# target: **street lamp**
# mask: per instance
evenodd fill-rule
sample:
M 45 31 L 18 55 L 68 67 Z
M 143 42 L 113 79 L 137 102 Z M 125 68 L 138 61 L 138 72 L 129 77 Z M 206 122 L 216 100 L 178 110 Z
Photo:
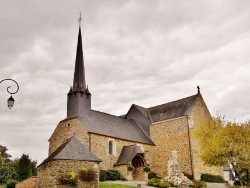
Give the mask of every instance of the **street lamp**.
M 14 92 L 10 92 L 9 89 L 11 86 L 9 86 L 7 87 L 7 91 L 10 95 L 11 94 L 10 98 L 7 100 L 7 104 L 10 109 L 13 107 L 15 101 L 13 97 L 12 96 L 12 94 L 16 94 L 17 93 L 19 89 L 19 85 L 18 84 L 15 80 L 11 79 L 3 79 L 5 80 L 1 80 L 0 83 L 2 83 L 4 81 L 11 81 L 15 82 L 17 86 L 17 90 Z

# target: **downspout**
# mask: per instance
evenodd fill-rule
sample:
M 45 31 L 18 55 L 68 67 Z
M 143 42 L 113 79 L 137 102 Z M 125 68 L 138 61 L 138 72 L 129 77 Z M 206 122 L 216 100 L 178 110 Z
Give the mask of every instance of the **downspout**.
M 192 174 L 193 179 L 194 177 L 194 173 L 193 162 L 193 158 L 191 144 L 191 139 L 189 127 L 190 127 L 189 124 L 189 117 L 187 114 L 186 118 L 187 116 L 187 123 L 188 121 L 187 125 L 189 142 L 190 157 L 191 168 Z

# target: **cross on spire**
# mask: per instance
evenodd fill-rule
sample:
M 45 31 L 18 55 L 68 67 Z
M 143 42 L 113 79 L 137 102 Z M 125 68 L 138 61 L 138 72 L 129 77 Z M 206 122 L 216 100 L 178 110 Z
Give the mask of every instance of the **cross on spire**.
M 198 90 L 198 95 L 200 92 L 200 88 L 198 84 L 197 88 Z
M 80 16 L 78 20 L 79 22 L 79 27 L 81 27 L 81 22 L 82 18 L 81 15 L 81 11 L 79 15 L 80 15 Z

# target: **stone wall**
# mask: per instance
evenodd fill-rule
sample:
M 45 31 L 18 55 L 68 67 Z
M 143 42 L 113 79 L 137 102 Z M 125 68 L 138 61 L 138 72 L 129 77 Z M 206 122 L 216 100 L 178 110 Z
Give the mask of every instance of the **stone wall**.
M 62 174 L 66 173 L 67 172 L 75 172 L 77 175 L 81 169 L 95 169 L 97 174 L 97 177 L 95 181 L 91 182 L 83 182 L 79 180 L 78 183 L 77 187 L 80 188 L 98 188 L 98 182 L 99 176 L 98 178 L 99 171 L 98 166 L 97 164 L 93 162 L 83 161 L 63 160 L 53 160 L 55 161 L 50 161 L 38 167 L 38 174 L 37 178 L 38 178 L 37 184 L 37 188 L 66 188 L 71 186 L 61 185 L 59 181 L 59 180 Z
M 57 148 L 69 138 L 75 135 L 86 147 L 88 147 L 89 139 L 87 132 L 82 126 L 80 122 L 77 118 L 71 118 L 73 119 L 68 119 L 60 122 L 53 133 L 50 139 L 49 140 L 49 155 L 54 152 Z
M 147 148 L 153 147 L 153 146 L 145 144 L 139 144 L 135 142 L 123 140 L 112 138 L 105 136 L 93 134 L 91 134 L 91 151 L 94 153 L 104 161 L 100 163 L 100 168 L 104 170 L 111 169 L 115 167 L 113 166 L 117 161 L 124 145 L 125 146 L 136 144 L 141 147 L 143 151 L 147 151 L 149 149 Z M 113 155 L 110 155 L 108 151 L 108 144 L 110 140 L 112 140 L 114 144 L 114 151 Z
M 156 146 L 149 149 L 149 155 L 151 155 L 151 170 L 154 171 L 161 176 L 167 176 L 168 172 L 168 160 L 173 156 L 171 151 L 175 150 L 179 151 L 177 159 L 181 167 L 182 171 L 188 174 L 192 174 L 191 162 L 190 153 L 189 136 L 188 123 L 188 117 L 181 117 L 179 118 L 173 119 L 155 123 L 151 125 L 150 130 L 150 134 L 151 138 L 156 145 Z
M 144 172 L 143 168 L 145 167 L 139 167 L 137 168 L 132 172 L 133 180 L 142 180 L 147 181 L 148 179 L 148 173 L 146 172 Z
M 193 135 L 193 129 L 196 128 L 205 121 L 211 119 L 211 116 L 209 111 L 201 95 L 200 95 L 195 104 L 191 113 L 189 117 L 190 137 L 191 149 L 192 153 L 192 158 L 194 178 L 196 179 L 200 179 L 200 175 L 203 173 L 209 173 L 215 175 L 222 175 L 223 177 L 223 172 L 222 167 L 213 167 L 205 165 L 204 164 L 199 158 L 198 155 L 199 145 Z
M 22 181 L 17 184 L 16 184 L 15 188 L 36 188 L 37 184 L 37 177 L 31 177 L 29 178 L 28 178 Z

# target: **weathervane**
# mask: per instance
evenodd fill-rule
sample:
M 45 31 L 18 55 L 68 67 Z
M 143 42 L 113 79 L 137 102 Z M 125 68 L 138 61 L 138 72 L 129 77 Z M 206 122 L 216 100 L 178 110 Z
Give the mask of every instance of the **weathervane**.
M 78 20 L 79 22 L 79 27 L 81 27 L 81 22 L 82 18 L 81 15 L 81 11 L 79 15 L 80 15 L 80 16 Z

